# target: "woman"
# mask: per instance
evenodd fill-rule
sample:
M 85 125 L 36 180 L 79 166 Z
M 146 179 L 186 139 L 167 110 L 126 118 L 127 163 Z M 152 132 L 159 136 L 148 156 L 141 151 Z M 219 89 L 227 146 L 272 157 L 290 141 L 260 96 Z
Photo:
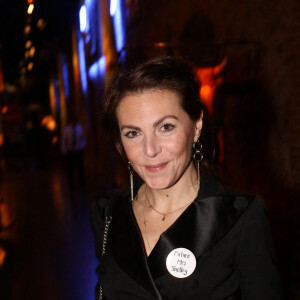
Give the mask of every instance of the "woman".
M 275 266 L 272 244 L 261 198 L 236 194 L 227 190 L 202 169 L 206 161 L 202 157 L 206 147 L 204 143 L 205 127 L 202 104 L 199 98 L 199 88 L 190 69 L 184 62 L 171 58 L 159 58 L 146 63 L 124 74 L 119 74 L 112 83 L 108 91 L 104 108 L 104 120 L 107 128 L 113 136 L 118 150 L 128 163 L 131 180 L 131 195 L 111 199 L 105 205 L 105 199 L 100 199 L 93 204 L 92 215 L 100 255 L 99 278 L 99 296 L 104 299 L 228 299 L 270 300 L 280 299 L 280 285 Z M 142 186 L 133 189 L 132 172 L 137 173 L 143 182 Z

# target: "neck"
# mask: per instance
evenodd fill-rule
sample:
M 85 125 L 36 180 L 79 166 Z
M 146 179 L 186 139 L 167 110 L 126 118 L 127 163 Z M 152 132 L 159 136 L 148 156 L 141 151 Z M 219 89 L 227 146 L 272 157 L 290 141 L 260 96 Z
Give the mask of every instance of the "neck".
M 147 193 L 153 207 L 160 211 L 166 212 L 171 211 L 191 202 L 195 199 L 198 192 L 199 186 L 199 179 L 197 178 L 197 174 L 192 161 L 189 166 L 177 183 L 168 188 L 159 190 L 152 189 L 147 186 Z

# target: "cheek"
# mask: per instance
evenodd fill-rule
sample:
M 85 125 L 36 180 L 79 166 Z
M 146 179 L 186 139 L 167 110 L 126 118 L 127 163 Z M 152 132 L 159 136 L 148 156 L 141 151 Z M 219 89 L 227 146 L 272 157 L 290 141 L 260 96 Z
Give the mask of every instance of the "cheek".
M 141 156 L 136 154 L 139 151 L 137 145 L 129 143 L 122 141 L 123 148 L 128 159 L 131 163 L 133 163 L 138 159 L 135 159 Z
M 169 152 L 171 152 L 175 155 L 186 155 L 190 156 L 192 151 L 192 144 L 193 142 L 191 136 L 187 135 L 180 135 L 182 136 L 177 136 L 173 141 L 172 139 L 172 143 L 167 143 L 166 146 L 168 148 Z

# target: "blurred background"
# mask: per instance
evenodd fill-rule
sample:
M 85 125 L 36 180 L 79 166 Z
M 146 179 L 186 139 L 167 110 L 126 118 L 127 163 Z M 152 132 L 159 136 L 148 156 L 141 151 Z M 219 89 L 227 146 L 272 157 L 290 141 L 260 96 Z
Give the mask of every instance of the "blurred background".
M 174 0 L 1 0 L 0 9 L 0 299 L 5 300 L 65 299 L 94 300 L 95 272 L 97 261 L 94 252 L 94 241 L 89 219 L 89 209 L 94 197 L 115 189 L 122 189 L 129 184 L 126 165 L 115 152 L 111 137 L 102 130 L 100 113 L 105 89 L 116 71 L 125 69 L 146 59 L 164 55 L 182 56 L 190 61 L 201 84 L 200 94 L 214 123 L 214 131 L 217 144 L 216 161 L 228 179 L 239 189 L 261 194 L 264 198 L 270 222 L 285 299 L 300 299 L 300 263 L 299 259 L 300 223 L 300 98 L 300 0 L 251 1 L 231 0 L 184 1 Z M 82 140 L 83 166 L 73 165 L 62 150 L 66 125 L 75 117 L 83 133 Z

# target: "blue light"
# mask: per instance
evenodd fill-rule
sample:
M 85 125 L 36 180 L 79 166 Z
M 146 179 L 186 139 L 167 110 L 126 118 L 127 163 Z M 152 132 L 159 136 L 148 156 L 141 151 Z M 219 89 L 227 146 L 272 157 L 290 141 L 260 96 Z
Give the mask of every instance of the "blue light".
M 58 84 L 58 80 L 56 76 L 55 76 L 53 80 L 55 91 L 55 102 L 56 110 L 59 111 L 60 109 L 60 96 Z
M 99 66 L 100 72 L 103 76 L 105 74 L 106 66 L 106 58 L 107 57 L 103 56 L 99 59 Z
M 99 76 L 104 77 L 106 65 L 106 61 L 105 56 L 102 56 L 99 60 L 94 63 L 93 63 L 89 69 L 89 77 L 94 80 L 98 78 Z
M 116 8 L 115 13 L 113 17 L 114 29 L 115 32 L 116 48 L 119 53 L 122 49 L 124 45 L 124 35 L 122 23 L 122 16 L 121 1 L 119 0 L 115 0 L 116 2 Z
M 88 19 L 86 7 L 85 5 L 82 5 L 79 12 L 80 28 L 80 30 L 83 34 L 83 32 L 87 32 L 88 30 Z
M 82 37 L 79 37 L 78 40 L 78 47 L 79 65 L 82 90 L 84 95 L 87 96 L 88 86 L 87 82 L 86 65 L 85 57 L 84 44 Z
M 66 64 L 66 59 L 64 54 L 62 54 L 61 57 L 61 62 L 62 74 L 65 97 L 68 104 L 69 102 L 70 95 L 69 86 L 69 82 L 68 75 L 69 77 L 67 62 Z
M 113 17 L 115 14 L 118 0 L 111 0 L 110 3 L 110 15 Z

